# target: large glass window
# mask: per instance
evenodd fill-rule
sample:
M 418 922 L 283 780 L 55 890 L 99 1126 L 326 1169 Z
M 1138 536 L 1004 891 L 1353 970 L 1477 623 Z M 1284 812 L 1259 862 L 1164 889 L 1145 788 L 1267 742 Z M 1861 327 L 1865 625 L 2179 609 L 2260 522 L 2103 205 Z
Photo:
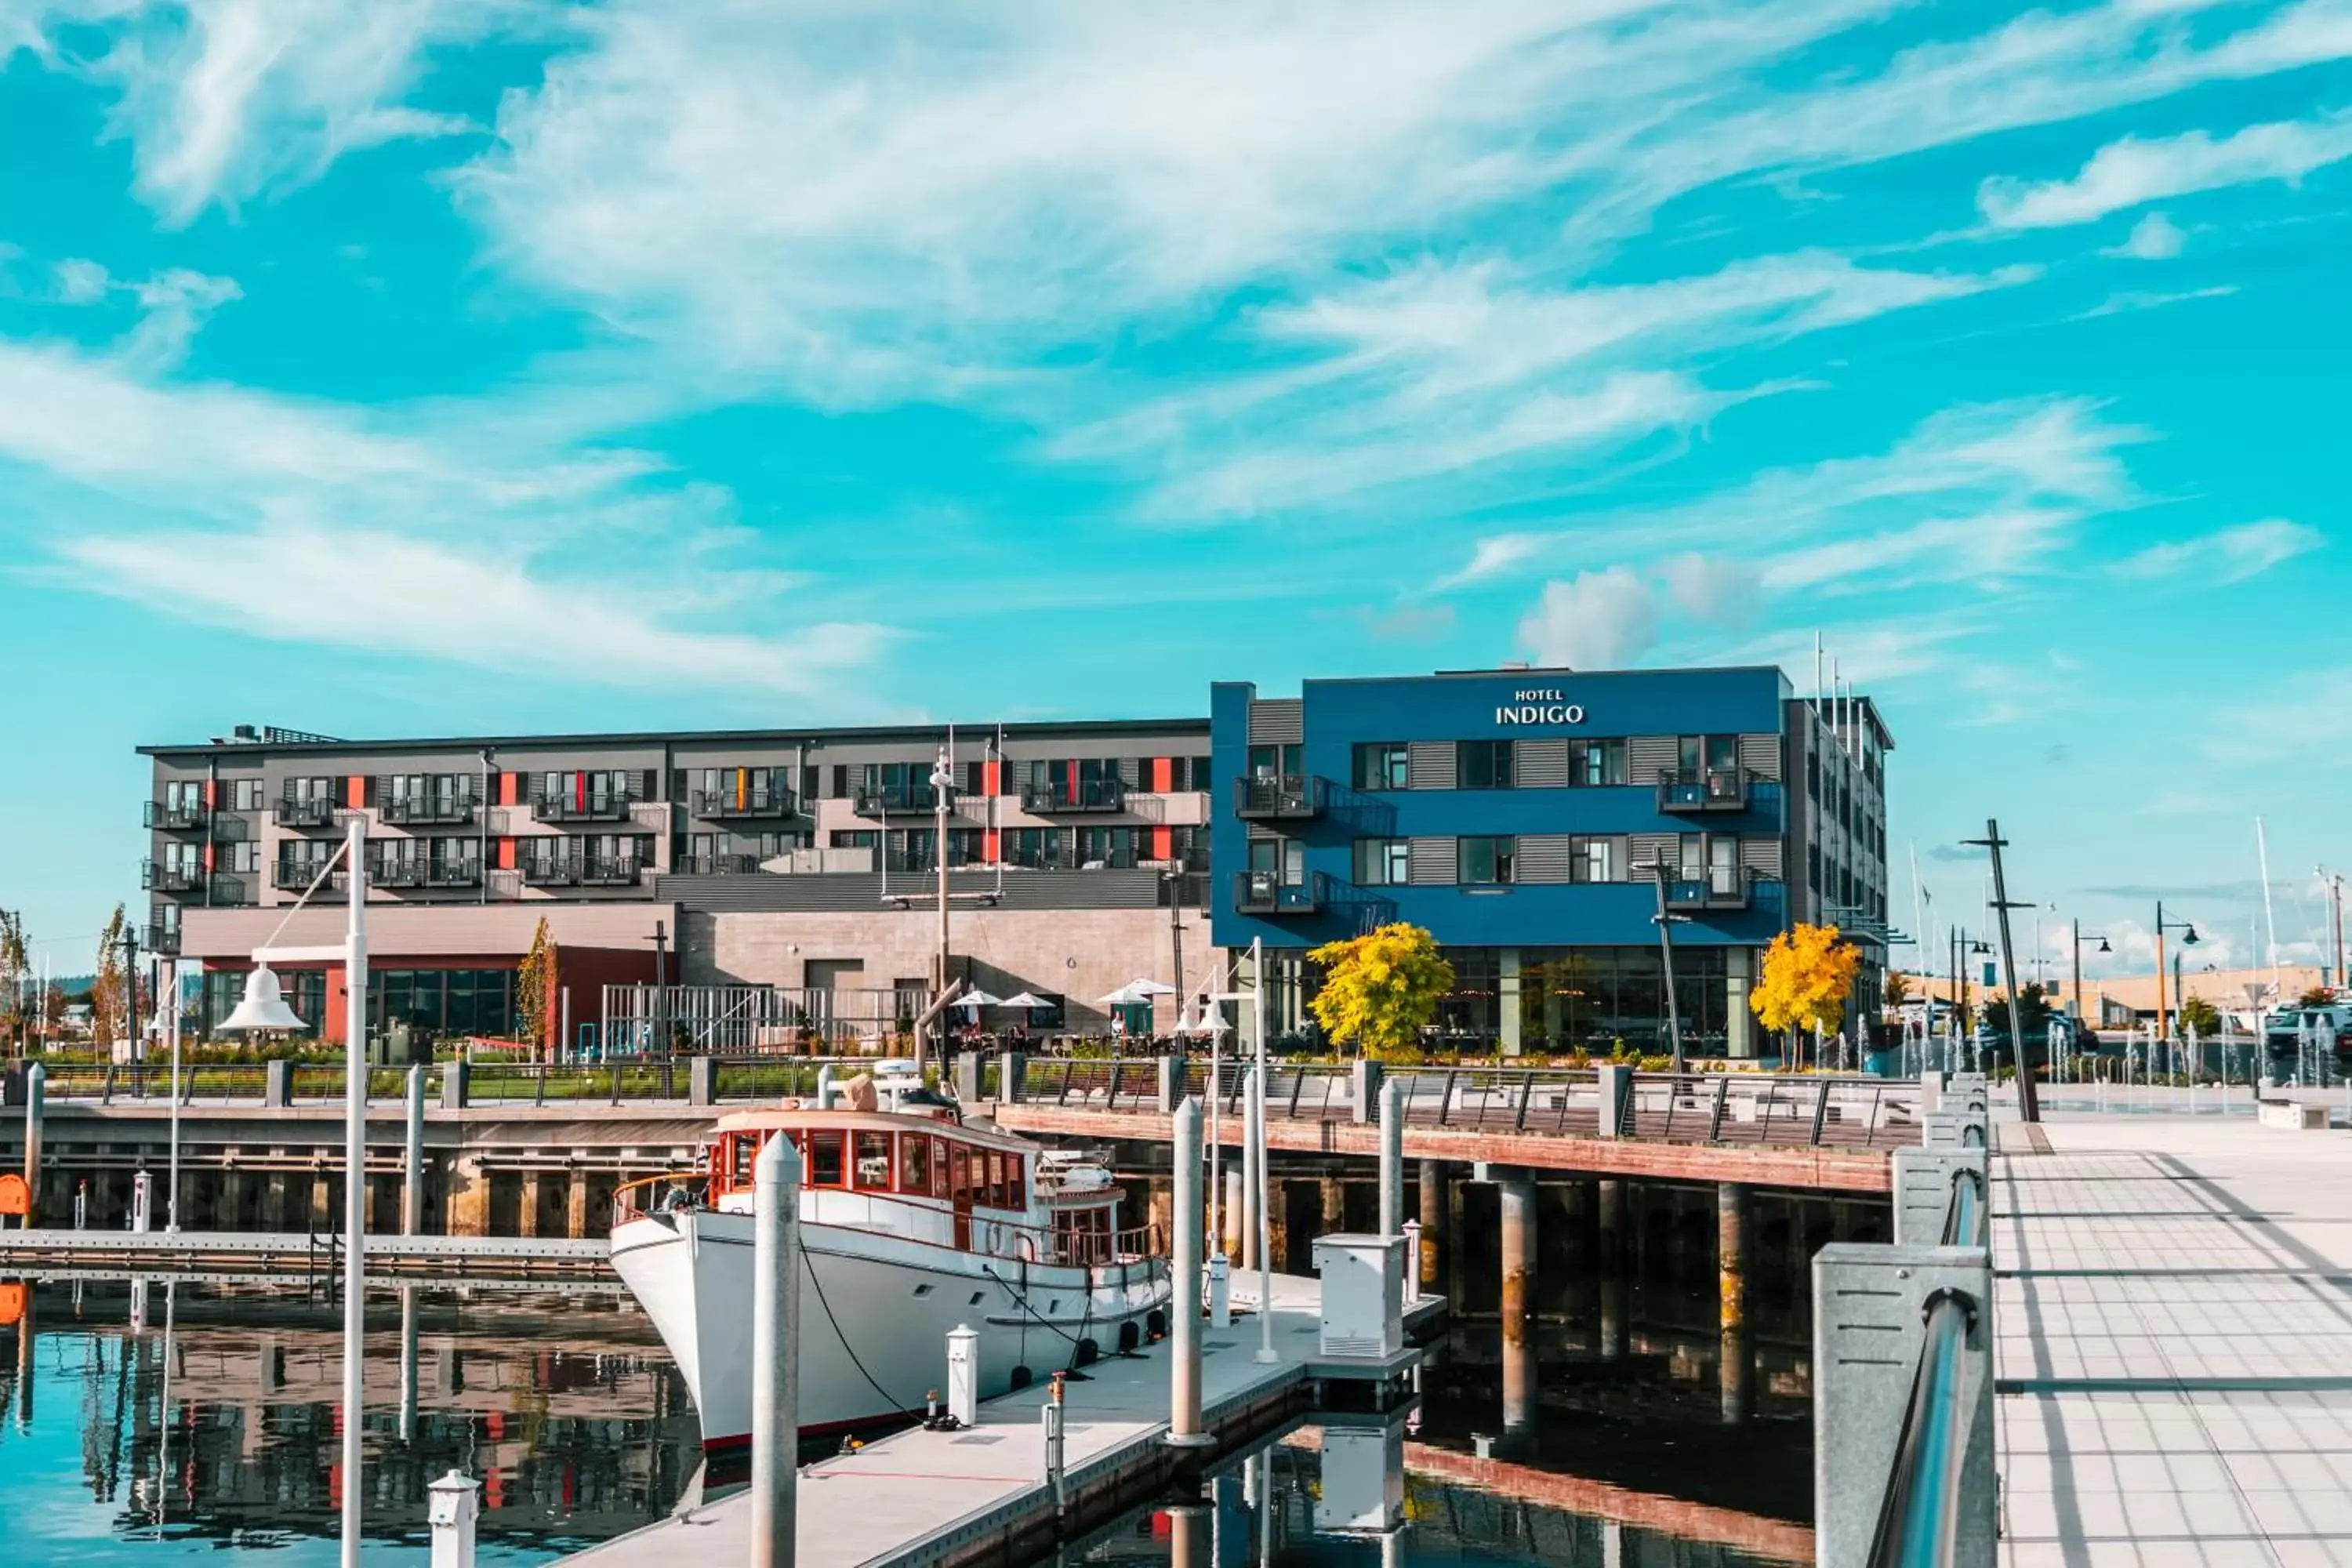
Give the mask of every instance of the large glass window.
M 1364 791 L 1383 791 L 1401 790 L 1407 787 L 1409 772 L 1409 746 L 1403 742 L 1380 742 L 1357 744 L 1354 749 L 1354 788 Z
M 1250 776 L 1262 779 L 1297 776 L 1301 770 L 1303 748 L 1297 744 L 1255 744 L 1248 748 L 1247 761 Z
M 1513 786 L 1513 742 L 1507 740 L 1464 741 L 1457 743 L 1457 787 L 1466 789 L 1506 789 Z
M 886 1131 L 860 1131 L 856 1134 L 855 1171 L 856 1184 L 860 1189 L 887 1191 L 891 1187 L 892 1135 Z
M 1399 838 L 1364 838 L 1356 840 L 1355 882 L 1360 886 L 1396 886 L 1410 882 L 1409 840 Z
M 1458 840 L 1458 880 L 1466 885 L 1498 885 L 1510 883 L 1515 879 L 1516 837 L 1487 835 L 1484 837 L 1464 837 Z
M 1578 883 L 1613 883 L 1625 879 L 1619 840 L 1611 837 L 1580 837 L 1571 839 L 1571 877 Z
M 1596 740 L 1592 741 L 1571 741 L 1570 783 L 1576 787 L 1594 787 L 1623 784 L 1625 781 L 1625 747 L 1622 740 Z

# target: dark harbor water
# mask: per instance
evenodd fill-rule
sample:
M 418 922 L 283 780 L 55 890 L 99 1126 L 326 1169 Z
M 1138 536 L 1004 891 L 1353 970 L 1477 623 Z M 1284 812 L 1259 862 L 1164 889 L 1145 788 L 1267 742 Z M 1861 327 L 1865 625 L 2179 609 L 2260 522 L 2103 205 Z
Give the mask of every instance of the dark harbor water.
M 1706 1302 L 1680 1285 L 1562 1292 L 1537 1340 L 1532 1389 L 1506 1415 L 1500 1335 L 1491 1323 L 1462 1326 L 1433 1350 L 1419 1407 L 1389 1432 L 1306 1427 L 1228 1467 L 1192 1506 L 1145 1509 L 1063 1552 L 1062 1561 L 1303 1565 L 1310 1563 L 1728 1564 L 1810 1561 L 1810 1390 L 1803 1324 L 1760 1312 L 1744 1377 L 1725 1380 Z M 289 1568 L 333 1563 L 340 1498 L 340 1307 L 323 1292 L 278 1287 L 88 1279 L 0 1289 L 0 1508 L 18 1563 L 148 1565 L 264 1551 Z M 369 1564 L 425 1564 L 425 1486 L 454 1468 L 484 1482 L 481 1562 L 537 1564 L 664 1517 L 701 1478 L 696 1415 L 658 1341 L 624 1296 L 600 1292 L 414 1289 L 371 1294 L 365 1436 Z M 1387 1534 L 1349 1525 L 1385 1485 L 1398 1489 L 1405 1527 Z

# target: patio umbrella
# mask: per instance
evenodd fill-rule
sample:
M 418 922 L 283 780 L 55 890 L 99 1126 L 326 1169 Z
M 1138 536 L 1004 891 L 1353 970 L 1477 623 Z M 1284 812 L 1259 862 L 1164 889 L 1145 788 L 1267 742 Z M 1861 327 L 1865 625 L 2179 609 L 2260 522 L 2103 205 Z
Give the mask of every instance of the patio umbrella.
M 1019 1008 L 1031 1011 L 1047 1007 L 1050 1004 L 1028 992 L 1024 991 L 1002 1000 L 995 1005 L 1010 1008 Z
M 955 998 L 951 1005 L 959 1007 L 968 1007 L 976 1010 L 981 1007 L 1003 1005 L 1000 999 L 976 988 Z
M 1149 979 L 1138 979 L 1098 999 L 1100 1005 L 1125 1005 L 1147 1003 L 1159 996 L 1178 994 L 1175 988 Z

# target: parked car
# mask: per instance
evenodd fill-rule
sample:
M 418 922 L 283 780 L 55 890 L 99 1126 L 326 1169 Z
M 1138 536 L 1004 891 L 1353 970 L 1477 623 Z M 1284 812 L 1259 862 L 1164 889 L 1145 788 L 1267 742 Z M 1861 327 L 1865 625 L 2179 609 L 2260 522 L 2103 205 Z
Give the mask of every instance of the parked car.
M 2264 1022 L 2263 1038 L 2269 1055 L 2294 1055 L 2300 1049 L 2304 1029 L 2315 1026 L 2325 1030 L 2339 1060 L 2352 1060 L 2352 1005 L 2329 1004 L 2318 1006 L 2283 1008 L 2274 1011 Z
M 2065 1042 L 2063 1048 L 2069 1051 L 2096 1051 L 2100 1046 L 2097 1035 L 2066 1015 L 2053 1015 L 2044 1026 L 2038 1030 L 2029 1030 L 2027 1037 L 2028 1050 L 2037 1061 L 2046 1060 L 2051 1046 L 2048 1026 L 2054 1025 L 2062 1031 Z M 2011 1043 L 2007 1030 L 1979 1022 L 1975 1027 L 1970 1037 L 1973 1048 L 1998 1056 L 2009 1049 Z

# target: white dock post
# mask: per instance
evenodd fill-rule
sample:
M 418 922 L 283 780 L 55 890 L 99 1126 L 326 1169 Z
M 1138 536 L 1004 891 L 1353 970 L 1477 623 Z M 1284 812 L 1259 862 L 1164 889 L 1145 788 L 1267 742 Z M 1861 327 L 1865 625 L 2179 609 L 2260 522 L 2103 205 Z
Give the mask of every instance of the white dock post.
M 1259 1163 L 1262 1157 L 1256 1136 L 1255 1068 L 1244 1069 L 1243 1089 L 1244 1143 L 1241 1163 L 1241 1201 L 1236 1206 L 1240 1214 L 1241 1244 L 1235 1255 L 1237 1264 L 1244 1272 L 1256 1268 L 1258 1260 L 1258 1199 L 1261 1176 Z
M 143 1170 L 134 1174 L 129 1228 L 132 1233 L 142 1234 L 152 1229 L 152 1176 Z
M 404 1235 L 414 1236 L 422 1233 L 424 1210 L 423 1156 L 425 1085 L 424 1066 L 411 1065 L 406 1088 L 402 1226 Z
M 1379 1092 L 1380 1137 L 1379 1152 L 1379 1215 L 1381 1236 L 1401 1236 L 1403 1212 L 1403 1152 L 1404 1086 L 1401 1079 L 1390 1079 L 1383 1082 Z M 1418 1278 L 1418 1257 L 1415 1253 L 1413 1273 Z
M 1254 1202 L 1254 1237 L 1259 1285 L 1258 1300 L 1260 1343 L 1254 1359 L 1258 1364 L 1272 1364 L 1279 1359 L 1273 1348 L 1272 1310 L 1273 1284 L 1270 1209 L 1271 1193 L 1265 1103 L 1265 1069 L 1262 1062 L 1252 1068 L 1247 1135 L 1255 1167 L 1251 1187 Z
M 1065 1385 L 1060 1374 L 1055 1373 L 1051 1381 L 1048 1400 L 1041 1408 L 1044 1436 L 1045 1477 L 1054 1491 L 1057 1514 L 1066 1512 L 1066 1494 L 1065 1481 Z
M 961 1324 L 947 1334 L 948 1378 L 948 1415 L 960 1426 L 970 1427 L 977 1423 L 979 1373 L 979 1335 L 966 1325 Z
M 751 1510 L 751 1563 L 754 1568 L 793 1568 L 796 1541 L 798 1300 L 800 1156 L 787 1136 L 772 1136 L 754 1163 L 755 1247 Z
M 1232 1321 L 1230 1291 L 1230 1259 L 1220 1249 L 1209 1258 L 1207 1268 L 1207 1288 L 1211 1326 L 1222 1330 L 1230 1328 Z
M 1214 1442 L 1202 1429 L 1202 1300 L 1204 1212 L 1202 1189 L 1202 1118 L 1200 1101 L 1187 1098 L 1173 1117 L 1173 1201 L 1175 1227 L 1170 1310 L 1171 1321 L 1171 1410 L 1168 1443 L 1177 1447 L 1207 1447 Z
M 830 1063 L 819 1065 L 816 1081 L 815 1095 L 816 1110 L 831 1110 L 835 1083 L 835 1069 Z
M 428 1486 L 428 1521 L 431 1542 L 430 1568 L 475 1568 L 479 1483 L 454 1469 Z
M 1402 1224 L 1402 1232 L 1407 1242 L 1405 1252 L 1408 1265 L 1403 1282 L 1402 1299 L 1407 1307 L 1418 1303 L 1421 1299 L 1422 1226 L 1418 1219 L 1409 1219 Z
M 27 1068 L 26 1081 L 26 1112 L 24 1143 L 24 1177 L 28 1192 L 27 1211 L 21 1223 L 26 1229 L 38 1225 L 40 1204 L 40 1173 L 45 1099 L 46 1068 L 37 1061 Z

